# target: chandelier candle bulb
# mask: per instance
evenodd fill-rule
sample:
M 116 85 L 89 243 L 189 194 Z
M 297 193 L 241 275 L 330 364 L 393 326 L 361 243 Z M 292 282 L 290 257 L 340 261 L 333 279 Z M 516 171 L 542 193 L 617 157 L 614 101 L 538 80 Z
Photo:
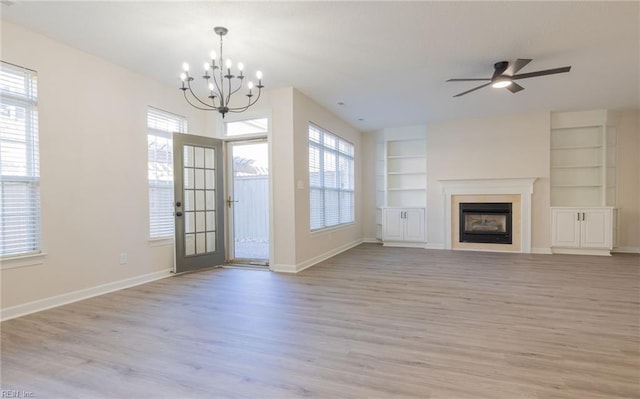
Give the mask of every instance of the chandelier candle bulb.
M 188 104 L 197 109 L 208 111 L 217 111 L 224 117 L 228 112 L 239 113 L 245 111 L 259 100 L 262 87 L 262 72 L 257 71 L 258 85 L 254 86 L 252 82 L 248 82 L 248 102 L 243 106 L 237 106 L 231 97 L 242 88 L 243 84 L 245 65 L 239 61 L 236 66 L 239 72 L 236 77 L 232 73 L 233 61 L 223 58 L 223 38 L 229 31 L 223 27 L 215 27 L 214 32 L 219 36 L 220 48 L 218 54 L 214 51 L 209 52 L 211 63 L 206 62 L 202 65 L 205 71 L 203 78 L 210 93 L 208 97 L 199 97 L 190 84 L 195 79 L 189 75 L 189 63 L 183 63 L 183 72 L 180 76 L 182 83 L 180 88 Z M 255 86 L 259 90 L 255 97 L 252 90 Z M 227 70 L 225 75 L 225 65 Z

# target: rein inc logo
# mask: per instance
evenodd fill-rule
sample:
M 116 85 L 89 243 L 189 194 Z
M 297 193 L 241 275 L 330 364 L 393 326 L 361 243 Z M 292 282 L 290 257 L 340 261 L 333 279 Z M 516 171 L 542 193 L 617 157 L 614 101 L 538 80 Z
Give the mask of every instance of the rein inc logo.
M 30 391 L 20 390 L 10 390 L 2 389 L 4 390 L 0 390 L 0 398 L 35 398 L 35 394 L 34 393 Z

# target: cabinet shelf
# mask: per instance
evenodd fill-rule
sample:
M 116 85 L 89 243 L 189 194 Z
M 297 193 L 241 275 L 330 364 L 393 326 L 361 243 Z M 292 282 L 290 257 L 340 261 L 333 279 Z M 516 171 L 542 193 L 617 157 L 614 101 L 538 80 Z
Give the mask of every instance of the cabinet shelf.
M 413 171 L 401 172 L 394 172 L 390 171 L 386 174 L 391 175 L 426 175 L 426 172 Z
M 586 149 L 595 149 L 602 148 L 602 145 L 576 145 L 574 146 L 560 146 L 552 147 L 551 150 L 567 150 Z
M 387 155 L 387 159 L 402 159 L 421 158 L 425 158 L 424 155 L 421 155 L 418 154 L 414 155 Z
M 426 189 L 425 187 L 412 187 L 394 188 L 390 187 L 386 190 L 391 191 L 422 191 Z
M 569 169 L 590 168 L 599 168 L 605 166 L 602 164 L 586 164 L 582 165 L 569 165 L 555 166 L 551 166 L 551 169 Z
M 568 184 L 566 185 L 551 185 L 551 187 L 556 188 L 599 188 L 602 186 L 599 184 L 588 185 L 574 184 Z

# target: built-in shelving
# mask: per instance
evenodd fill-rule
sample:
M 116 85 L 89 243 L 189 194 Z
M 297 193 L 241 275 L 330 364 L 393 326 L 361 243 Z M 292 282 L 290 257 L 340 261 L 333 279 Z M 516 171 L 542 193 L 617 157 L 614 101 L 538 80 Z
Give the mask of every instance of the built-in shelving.
M 595 112 L 588 115 L 583 113 L 562 113 L 552 114 L 550 182 L 552 206 L 615 206 L 615 141 L 615 128 L 609 126 L 606 113 L 599 113 Z
M 423 138 L 412 138 L 410 139 L 387 139 L 385 142 L 385 186 L 386 196 L 385 207 L 424 207 L 426 203 L 426 140 Z

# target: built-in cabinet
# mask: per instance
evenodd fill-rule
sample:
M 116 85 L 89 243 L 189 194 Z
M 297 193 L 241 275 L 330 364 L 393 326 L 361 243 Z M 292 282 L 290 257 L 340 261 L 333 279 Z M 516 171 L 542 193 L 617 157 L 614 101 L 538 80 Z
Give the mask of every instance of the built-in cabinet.
M 386 129 L 379 134 L 376 150 L 376 201 L 377 213 L 376 218 L 378 237 L 385 245 L 404 246 L 417 246 L 424 247 L 425 243 L 426 206 L 427 190 L 426 133 L 423 127 L 405 127 L 407 128 Z
M 614 235 L 615 209 L 611 207 L 585 207 L 581 208 L 563 207 L 553 207 L 551 211 L 552 223 L 552 247 L 554 253 L 609 255 L 613 247 Z
M 551 113 L 551 133 L 550 176 L 552 247 L 553 253 L 596 254 L 609 254 L 615 243 L 616 211 L 617 140 L 614 114 L 606 110 L 595 111 Z
M 383 239 L 384 245 L 399 246 L 415 246 L 410 243 L 412 243 L 423 248 L 425 239 L 425 208 L 384 208 L 382 213 L 383 215 Z

